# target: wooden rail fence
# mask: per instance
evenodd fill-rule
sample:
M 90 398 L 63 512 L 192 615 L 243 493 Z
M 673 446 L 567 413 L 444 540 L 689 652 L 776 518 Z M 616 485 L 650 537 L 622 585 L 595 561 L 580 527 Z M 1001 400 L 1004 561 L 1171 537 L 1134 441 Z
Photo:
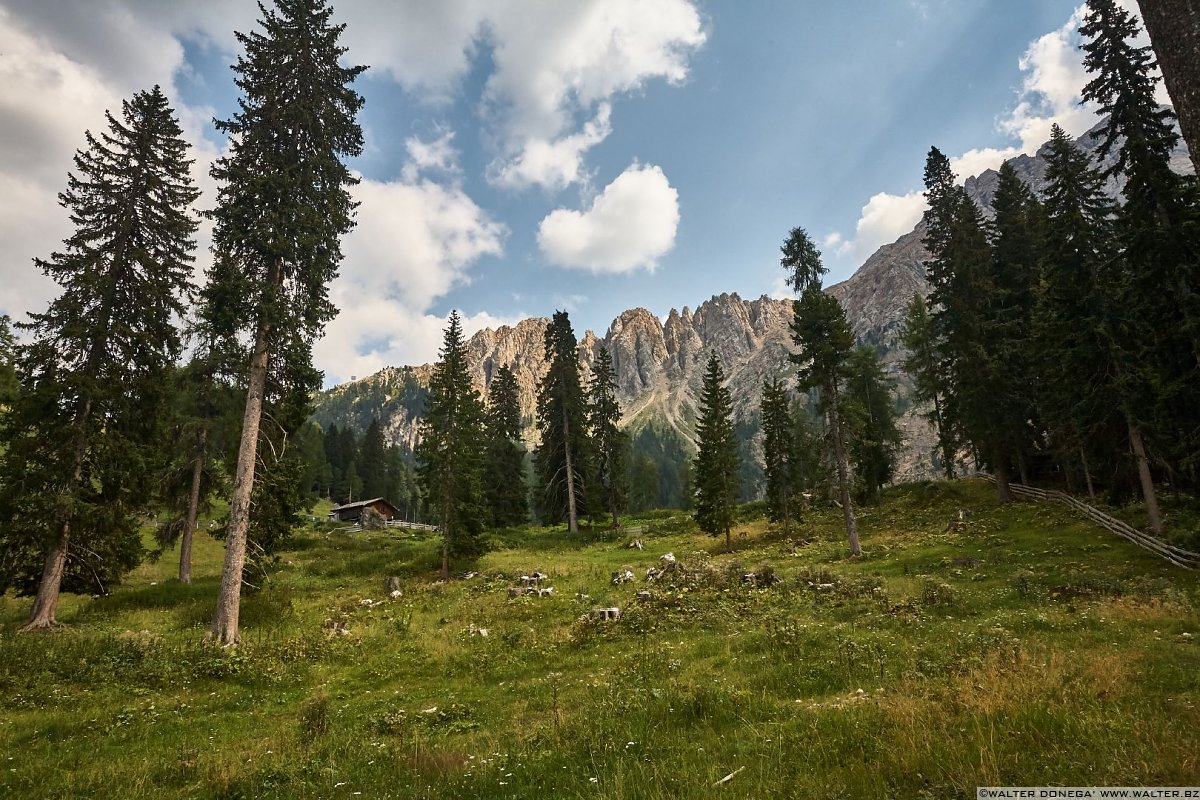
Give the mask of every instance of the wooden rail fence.
M 1101 526 L 1142 548 L 1178 566 L 1188 569 L 1195 569 L 1200 566 L 1200 554 L 1169 544 L 1148 533 L 1139 530 L 1063 492 L 1052 490 L 1045 490 L 1010 482 L 1009 487 L 1013 494 L 1038 500 L 1051 500 L 1066 504 Z M 980 471 L 979 475 L 992 483 L 996 482 L 994 476 Z

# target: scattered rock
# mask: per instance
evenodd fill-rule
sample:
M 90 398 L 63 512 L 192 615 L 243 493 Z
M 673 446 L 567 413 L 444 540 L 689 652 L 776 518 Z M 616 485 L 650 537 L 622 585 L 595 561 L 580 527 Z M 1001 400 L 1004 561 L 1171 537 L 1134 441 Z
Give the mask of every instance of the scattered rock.
M 632 582 L 636 579 L 631 567 L 625 567 L 620 570 L 611 573 L 611 580 L 612 584 L 617 585 Z
M 395 589 L 390 592 L 389 596 L 393 599 L 396 599 L 402 596 L 403 593 L 399 589 Z
M 644 544 L 640 538 L 634 540 L 626 546 L 630 549 L 635 549 L 640 551 L 644 549 Z
M 677 560 L 673 553 L 674 552 L 669 552 L 661 556 L 659 560 L 665 565 L 672 565 L 676 564 Z
M 598 608 L 592 609 L 589 613 L 589 617 L 594 620 L 601 621 L 616 621 L 620 619 L 622 610 L 618 607 L 609 607 L 607 608 Z
M 642 590 L 636 593 L 636 599 L 640 602 L 649 602 L 652 598 L 652 593 L 647 590 Z

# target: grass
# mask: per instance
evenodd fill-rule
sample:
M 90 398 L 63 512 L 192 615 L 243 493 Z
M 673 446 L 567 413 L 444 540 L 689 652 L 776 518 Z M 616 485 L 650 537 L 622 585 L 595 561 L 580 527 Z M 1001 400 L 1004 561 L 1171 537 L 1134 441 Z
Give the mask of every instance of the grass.
M 171 556 L 139 568 L 108 598 L 64 597 L 59 615 L 66 627 L 47 635 L 16 635 L 29 601 L 0 597 L 0 797 L 365 797 L 380 798 L 973 797 L 976 785 L 1190 785 L 1200 782 L 1200 638 L 1198 576 L 1168 565 L 1053 505 L 995 506 L 989 486 L 965 482 L 912 484 L 889 491 L 882 505 L 862 510 L 864 558 L 848 559 L 837 509 L 810 513 L 791 542 L 760 518 L 740 523 L 732 555 L 678 514 L 647 515 L 644 552 L 599 529 L 571 536 L 561 529 L 511 530 L 492 535 L 493 551 L 469 567 L 477 577 L 436 584 L 437 540 L 395 533 L 301 533 L 267 587 L 243 599 L 243 647 L 224 653 L 201 643 L 215 600 L 222 553 L 220 542 L 197 537 L 193 586 L 175 582 Z M 537 570 L 549 574 L 554 596 L 508 598 L 515 577 Z M 646 585 L 641 575 L 669 551 L 683 567 L 666 581 Z M 740 576 L 770 563 L 782 580 L 766 589 L 747 585 Z M 581 621 L 590 608 L 613 605 L 625 610 L 616 624 Z M 633 584 L 612 585 L 609 574 L 628 565 L 638 574 Z M 401 577 L 403 597 L 384 597 L 388 575 Z M 947 529 L 962 509 L 962 530 Z

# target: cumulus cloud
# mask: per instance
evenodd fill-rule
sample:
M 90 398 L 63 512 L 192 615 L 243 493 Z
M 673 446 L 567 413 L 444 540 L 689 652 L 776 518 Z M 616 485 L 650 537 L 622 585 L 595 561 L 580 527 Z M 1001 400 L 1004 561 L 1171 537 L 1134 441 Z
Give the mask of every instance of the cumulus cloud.
M 331 287 L 331 298 L 341 311 L 313 350 L 317 363 L 327 372 L 327 379 L 343 380 L 352 375 L 365 375 L 387 365 L 428 362 L 435 357 L 444 321 L 429 312 L 438 300 L 453 289 L 470 282 L 469 268 L 483 256 L 502 254 L 506 229 L 483 211 L 460 188 L 422 179 L 412 182 L 386 182 L 363 180 L 354 191 L 359 204 L 356 226 L 344 243 L 345 261 L 340 274 Z M 480 327 L 497 321 L 488 314 L 463 318 Z
M 926 208 L 925 198 L 919 190 L 902 195 L 879 193 L 874 195 L 862 209 L 853 238 L 847 239 L 840 234 L 833 233 L 825 237 L 823 244 L 827 252 L 840 257 L 866 258 L 882 245 L 890 243 L 911 230 L 919 221 Z
M 678 193 L 669 183 L 661 168 L 651 165 L 642 166 L 634 163 L 603 190 L 585 211 L 556 209 L 543 219 L 538 229 L 538 244 L 548 261 L 561 266 L 598 273 L 626 273 L 642 267 L 653 271 L 657 260 L 673 247 L 679 219 Z
M 493 163 L 491 180 L 498 185 L 514 188 L 537 185 L 553 190 L 562 189 L 580 180 L 583 173 L 583 160 L 588 150 L 605 139 L 611 132 L 611 105 L 603 102 L 599 108 L 597 115 L 580 131 L 552 141 L 541 138 L 531 138 L 524 143 L 519 155 L 506 162 L 501 161 Z
M 536 184 L 552 188 L 580 179 L 579 157 L 609 134 L 607 103 L 617 94 L 638 90 L 651 80 L 662 79 L 674 84 L 686 80 L 688 55 L 707 40 L 698 12 L 690 0 L 662 0 L 651 5 L 634 0 L 590 0 L 567 3 L 542 3 L 514 0 L 494 4 L 488 22 L 496 69 L 485 85 L 485 112 L 498 121 L 501 130 L 500 155 L 491 172 L 504 185 Z
M 458 152 L 453 145 L 454 131 L 445 131 L 435 139 L 426 141 L 414 136 L 406 139 L 405 146 L 409 159 L 402 169 L 402 174 L 406 181 L 415 182 L 421 174 L 440 174 L 452 178 L 457 178 L 462 174 L 458 164 Z

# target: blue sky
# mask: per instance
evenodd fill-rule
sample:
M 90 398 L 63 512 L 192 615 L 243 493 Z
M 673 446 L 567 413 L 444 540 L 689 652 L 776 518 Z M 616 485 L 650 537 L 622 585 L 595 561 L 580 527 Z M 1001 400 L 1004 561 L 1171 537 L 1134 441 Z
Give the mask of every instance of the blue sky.
M 333 0 L 351 60 L 372 66 L 360 84 L 367 149 L 351 166 L 361 174 L 359 227 L 346 241 L 346 264 L 331 293 L 344 311 L 314 352 L 329 384 L 388 365 L 432 360 L 446 313 L 457 307 L 473 329 L 568 308 L 579 332 L 591 327 L 600 334 L 624 308 L 643 305 L 659 315 L 728 290 L 752 297 L 781 291 L 778 248 L 791 226 L 802 225 L 823 245 L 831 283 L 848 277 L 874 249 L 910 229 L 921 213 L 920 182 L 925 153 L 934 144 L 952 156 L 963 178 L 1041 144 L 1054 120 L 1078 134 L 1095 118 L 1076 101 L 1083 79 L 1075 46 L 1079 12 L 1072 0 L 852 0 L 842 3 L 595 0 L 555 3 L 532 0 L 449 0 L 443 3 Z M 210 203 L 214 187 L 204 171 L 225 145 L 209 121 L 232 112 L 237 98 L 229 67 L 238 48 L 231 32 L 254 25 L 253 2 L 161 3 L 156 0 L 0 0 L 0 297 L 0 310 L 15 315 L 42 307 L 55 290 L 32 267 L 31 258 L 48 254 L 67 231 L 64 213 L 53 204 L 84 129 L 100 127 L 103 110 L 156 81 L 167 88 L 196 147 L 198 181 Z

